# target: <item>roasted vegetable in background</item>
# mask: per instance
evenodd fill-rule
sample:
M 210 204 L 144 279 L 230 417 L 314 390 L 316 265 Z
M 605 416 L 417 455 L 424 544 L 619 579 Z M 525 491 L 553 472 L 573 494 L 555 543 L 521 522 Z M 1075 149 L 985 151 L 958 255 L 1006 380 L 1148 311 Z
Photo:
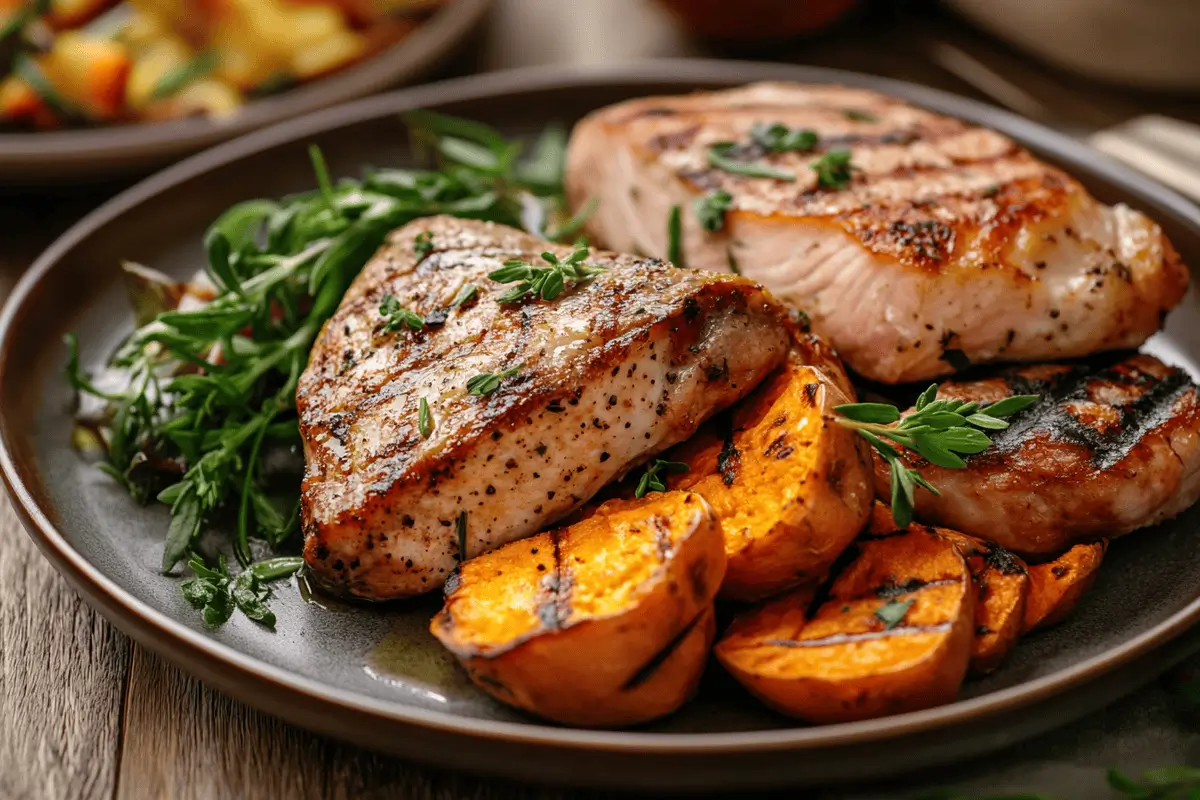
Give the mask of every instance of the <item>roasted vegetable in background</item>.
M 954 700 L 967 670 L 973 641 L 975 592 L 969 567 L 955 543 L 931 529 L 918 528 L 882 538 L 864 537 L 849 550 L 850 561 L 820 598 L 818 608 L 809 615 L 815 592 L 806 588 L 774 600 L 738 618 L 714 648 L 717 658 L 738 681 L 772 708 L 817 724 L 866 719 L 930 707 Z
M 249 95 L 275 92 L 352 65 L 407 36 L 446 0 L 377 3 L 372 0 L 227 0 L 203 2 L 179 0 L 0 0 L 0 126 L 46 129 L 69 125 L 172 119 L 198 114 L 217 116 L 233 113 Z
M 474 682 L 499 700 L 553 721 L 582 726 L 623 726 L 644 722 L 672 712 L 692 695 L 707 660 L 714 632 L 713 598 L 726 568 L 720 530 L 707 503 L 697 493 L 655 493 L 639 500 L 617 500 L 604 504 L 584 521 L 507 545 L 466 562 L 446 584 L 446 604 L 430 626 L 435 636 L 459 658 Z
M 800 338 L 787 364 L 732 410 L 731 414 L 665 456 L 668 461 L 686 464 L 689 470 L 670 479 L 669 486 L 698 492 L 710 502 L 723 530 L 729 563 L 720 596 L 740 600 L 759 600 L 805 583 L 820 582 L 836 559 L 865 525 L 873 502 L 870 453 L 867 443 L 852 431 L 827 421 L 834 406 L 851 401 L 838 386 L 844 377 L 841 365 L 815 336 Z
M 1030 586 L 1024 619 L 1024 631 L 1029 632 L 1054 625 L 1064 620 L 1073 610 L 1094 581 L 1107 548 L 1107 540 L 1077 545 L 1053 561 L 1029 567 Z

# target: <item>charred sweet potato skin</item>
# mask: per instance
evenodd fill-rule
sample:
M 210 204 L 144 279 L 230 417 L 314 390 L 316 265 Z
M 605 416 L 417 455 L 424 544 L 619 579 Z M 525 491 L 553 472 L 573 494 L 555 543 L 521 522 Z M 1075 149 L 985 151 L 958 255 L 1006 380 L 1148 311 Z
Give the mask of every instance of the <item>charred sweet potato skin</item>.
M 475 683 L 501 701 L 549 720 L 573 725 L 615 727 L 637 724 L 671 713 L 692 696 L 706 662 L 715 632 L 713 599 L 723 577 L 725 562 L 721 533 L 710 507 L 699 495 L 687 492 L 654 493 L 640 500 L 613 500 L 577 523 L 498 548 L 466 562 L 446 586 L 446 605 L 430 625 L 433 633 L 459 659 Z
M 938 533 L 953 542 L 967 560 L 977 592 L 975 608 L 975 627 L 971 652 L 970 671 L 977 675 L 989 674 L 997 669 L 1018 641 L 1024 630 L 1025 612 L 1030 583 L 1030 579 L 1025 562 L 1002 547 L 951 530 L 938 528 Z M 890 510 L 886 513 L 890 521 Z
M 1094 582 L 1107 549 L 1107 539 L 1077 545 L 1053 561 L 1029 567 L 1030 586 L 1023 622 L 1024 633 L 1052 626 L 1061 622 L 1071 613 Z
M 728 566 L 720 597 L 752 602 L 804 584 L 821 582 L 836 559 L 865 525 L 873 500 L 870 452 L 864 439 L 831 421 L 834 407 L 852 400 L 842 389 L 846 373 L 828 347 L 811 335 L 798 342 L 787 363 L 731 411 L 731 415 L 672 451 L 666 458 L 688 464 L 688 472 L 673 477 L 670 486 L 700 493 L 712 505 L 724 533 Z
M 866 537 L 853 546 L 851 562 L 829 586 L 828 593 L 813 610 L 814 591 L 808 586 L 771 601 L 737 619 L 714 648 L 719 662 L 751 692 L 775 709 L 817 724 L 866 719 L 925 708 L 954 700 L 965 674 L 971 654 L 975 593 L 968 565 L 956 546 L 930 529 L 918 528 L 878 538 Z M 899 617 L 889 623 L 889 611 Z

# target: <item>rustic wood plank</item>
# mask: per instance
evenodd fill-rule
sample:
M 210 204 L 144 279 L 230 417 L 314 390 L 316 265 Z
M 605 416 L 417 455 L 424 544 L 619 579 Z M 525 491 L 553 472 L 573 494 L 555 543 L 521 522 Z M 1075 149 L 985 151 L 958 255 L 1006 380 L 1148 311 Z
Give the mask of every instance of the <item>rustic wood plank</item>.
M 116 782 L 123 686 L 129 658 L 130 642 L 82 602 L 26 537 L 7 499 L 0 499 L 0 722 L 0 797 L 110 798 Z
M 564 800 L 584 795 L 453 774 L 377 754 L 309 733 L 262 713 L 213 690 L 135 644 L 130 669 L 117 800 L 138 800 L 145 797 L 199 798 L 216 797 L 307 799 L 388 798 L 523 800 Z

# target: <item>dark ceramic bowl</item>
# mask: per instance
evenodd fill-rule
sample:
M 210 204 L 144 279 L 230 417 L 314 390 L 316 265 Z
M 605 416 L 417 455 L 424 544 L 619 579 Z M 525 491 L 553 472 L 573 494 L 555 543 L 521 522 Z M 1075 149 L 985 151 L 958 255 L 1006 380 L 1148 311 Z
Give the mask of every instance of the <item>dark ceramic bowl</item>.
M 0 185 L 65 184 L 143 174 L 202 149 L 285 120 L 374 93 L 424 76 L 450 56 L 483 20 L 492 0 L 454 0 L 402 41 L 358 65 L 277 95 L 253 101 L 227 119 L 191 118 L 174 121 L 35 133 L 0 133 Z
M 983 753 L 1071 720 L 1148 681 L 1184 653 L 1180 646 L 1164 647 L 1200 618 L 1200 511 L 1115 542 L 1094 589 L 1067 624 L 1024 640 L 996 675 L 968 683 L 959 702 L 939 708 L 859 723 L 809 728 L 767 711 L 715 667 L 708 672 L 697 699 L 674 717 L 631 732 L 592 731 L 548 726 L 496 704 L 471 685 L 426 631 L 437 599 L 350 609 L 306 603 L 296 587 L 281 587 L 275 600 L 279 626 L 274 634 L 240 617 L 212 632 L 184 602 L 174 581 L 157 574 L 167 516 L 164 508 L 139 509 L 103 475 L 82 463 L 68 446 L 69 393 L 59 375 L 66 355 L 60 341 L 65 330 L 79 330 L 85 366 L 96 366 L 132 325 L 117 274 L 120 259 L 134 259 L 183 276 L 203 264 L 202 231 L 219 212 L 238 201 L 312 186 L 305 147 L 317 141 L 337 173 L 355 173 L 365 164 L 401 164 L 409 159 L 400 111 L 424 106 L 483 120 L 514 134 L 532 133 L 552 122 L 569 124 L 594 107 L 640 95 L 727 86 L 768 78 L 867 86 L 1000 130 L 1077 175 L 1104 201 L 1126 201 L 1158 219 L 1187 259 L 1200 264 L 1200 211 L 1173 193 L 1056 133 L 995 109 L 935 91 L 866 76 L 781 65 L 687 61 L 661 61 L 598 71 L 551 68 L 491 75 L 406 90 L 318 113 L 232 142 L 183 162 L 121 194 L 76 225 L 39 259 L 16 289 L 0 321 L 0 467 L 16 507 L 42 550 L 92 604 L 128 634 L 221 690 L 290 721 L 374 748 L 457 768 L 556 782 L 681 789 L 746 787 L 876 778 Z M 1200 365 L 1200 310 L 1191 294 L 1148 349 L 1193 371 Z

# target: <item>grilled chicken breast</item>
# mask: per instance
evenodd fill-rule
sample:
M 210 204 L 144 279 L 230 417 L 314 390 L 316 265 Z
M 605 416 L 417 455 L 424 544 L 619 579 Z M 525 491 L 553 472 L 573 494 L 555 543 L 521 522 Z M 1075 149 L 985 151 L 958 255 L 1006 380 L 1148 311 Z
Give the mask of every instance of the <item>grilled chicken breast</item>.
M 1118 536 L 1170 518 L 1186 509 L 1200 497 L 1200 415 L 1196 386 L 1183 370 L 1168 366 L 1150 355 L 1137 354 L 1101 363 L 1013 367 L 980 381 L 943 383 L 938 396 L 989 403 L 1017 394 L 1041 394 L 1038 404 L 1012 418 L 1009 429 L 991 432 L 992 448 L 966 459 L 966 469 L 941 469 L 907 453 L 908 460 L 942 493 L 940 497 L 918 489 L 915 515 L 923 522 L 945 526 L 998 544 L 1021 554 L 1035 556 L 1062 553 L 1078 542 Z M 876 459 L 876 491 L 881 499 L 891 497 L 888 467 Z
M 302 506 L 306 562 L 322 586 L 343 594 L 375 600 L 414 595 L 439 587 L 459 560 L 535 532 L 578 507 L 601 487 L 654 454 L 690 436 L 703 421 L 747 393 L 785 358 L 791 336 L 788 312 L 757 285 L 744 278 L 682 271 L 661 261 L 592 251 L 585 263 L 607 268 L 592 280 L 571 284 L 556 299 L 499 304 L 500 296 L 514 286 L 494 283 L 487 276 L 511 258 L 545 266 L 538 254 L 548 250 L 564 258 L 572 252 L 499 225 L 433 217 L 398 229 L 355 281 L 317 341 L 298 387 L 297 401 L 306 459 Z M 389 330 L 380 308 L 387 295 L 425 321 L 421 330 Z M 474 376 L 494 375 L 490 393 L 470 394 L 467 385 Z M 454 306 L 470 283 L 479 287 L 475 298 Z M 420 400 L 428 404 L 427 438 L 422 432 Z M 416 245 L 431 236 L 432 252 L 419 257 Z
M 599 110 L 575 126 L 568 155 L 567 191 L 576 208 L 595 198 L 600 201 L 588 227 L 595 241 L 614 249 L 667 257 L 671 208 L 682 207 L 682 256 L 688 267 L 745 273 L 808 314 L 853 370 L 873 380 L 894 383 L 948 374 L 970 363 L 1049 360 L 1138 346 L 1157 329 L 1187 288 L 1188 272 L 1158 226 L 1130 207 L 1101 205 L 1076 180 L 1036 159 L 1005 136 L 868 91 L 832 86 L 765 83 L 727 91 L 638 99 Z M 724 142 L 728 159 L 782 171 L 794 181 L 748 176 L 715 167 L 709 160 L 710 146 Z M 775 152 L 755 141 L 754 126 L 775 124 L 816 133 L 816 145 L 806 149 L 803 135 L 775 141 L 787 152 Z M 731 195 L 721 230 L 704 230 L 692 203 L 721 191 Z M 836 173 L 821 186 L 815 166 L 835 151 L 849 151 L 852 170 L 844 187 Z

